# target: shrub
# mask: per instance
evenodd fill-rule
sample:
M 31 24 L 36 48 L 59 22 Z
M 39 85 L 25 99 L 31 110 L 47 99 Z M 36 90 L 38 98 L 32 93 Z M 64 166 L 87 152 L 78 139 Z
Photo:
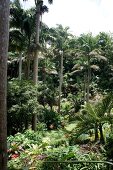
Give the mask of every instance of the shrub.
M 7 116 L 8 124 L 8 135 L 14 134 L 18 132 L 22 132 L 24 130 L 28 128 L 28 127 L 31 123 L 31 118 L 33 113 L 37 113 L 37 109 L 38 107 L 37 103 L 35 99 L 36 99 L 36 88 L 31 82 L 27 81 L 20 81 L 16 79 L 12 79 L 14 80 L 9 81 L 8 86 L 8 93 L 7 102 L 8 112 Z
M 44 109 L 43 113 L 44 115 L 44 122 L 46 125 L 48 130 L 57 129 L 59 127 L 60 123 L 60 117 L 58 113 L 52 110 Z

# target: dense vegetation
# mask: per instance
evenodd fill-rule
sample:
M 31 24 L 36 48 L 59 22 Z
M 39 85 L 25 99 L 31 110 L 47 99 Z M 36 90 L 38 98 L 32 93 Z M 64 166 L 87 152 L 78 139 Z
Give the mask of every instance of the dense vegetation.
M 9 170 L 33 169 L 44 170 L 46 169 L 51 170 L 80 170 L 84 169 L 95 170 L 106 170 L 111 167 L 103 162 L 97 163 L 86 162 L 89 161 L 112 161 L 113 157 L 113 93 L 113 35 L 102 32 L 95 36 L 90 33 L 81 35 L 78 37 L 70 33 L 69 28 L 58 25 L 54 28 L 50 28 L 40 21 L 40 34 L 39 41 L 36 45 L 35 36 L 36 38 L 36 28 L 35 21 L 36 13 L 35 9 L 25 10 L 23 9 L 18 0 L 16 0 L 10 4 L 10 22 L 9 45 L 8 72 L 7 120 L 8 130 L 8 166 Z M 38 71 L 37 84 L 34 80 L 36 68 L 34 57 L 38 50 Z M 41 14 L 49 9 L 45 6 L 41 6 Z M 83 162 L 73 163 L 67 161 L 85 161 Z M 35 129 L 34 123 L 36 123 L 36 127 Z M 48 161 L 57 161 L 55 162 L 50 162 Z

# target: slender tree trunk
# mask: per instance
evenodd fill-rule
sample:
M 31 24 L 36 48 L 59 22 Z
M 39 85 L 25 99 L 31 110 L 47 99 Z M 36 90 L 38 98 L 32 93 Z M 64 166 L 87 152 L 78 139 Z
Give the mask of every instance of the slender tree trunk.
M 8 44 L 9 38 L 8 40 L 9 34 L 9 0 L 0 0 L 0 170 L 6 170 L 7 168 L 7 123 L 6 104 L 7 86 L 7 62 L 8 48 Z
M 25 73 L 24 71 L 25 77 L 25 79 L 28 80 L 30 79 L 29 75 L 30 77 L 30 47 L 31 41 L 29 37 L 28 49 L 27 52 L 26 60 L 25 71 L 24 69 Z
M 33 81 L 36 86 L 38 83 L 38 50 L 36 50 L 34 58 L 34 62 L 33 73 Z
M 25 130 L 27 130 L 29 126 L 29 123 L 27 118 L 26 117 L 25 124 Z
M 26 75 L 28 81 L 30 78 L 30 55 L 28 51 L 27 64 L 27 77 Z
M 28 47 L 28 52 L 26 58 L 26 63 L 24 72 L 25 74 L 25 79 L 28 80 L 30 79 L 30 54 L 29 49 Z
M 96 122 L 95 124 L 95 130 L 94 128 L 95 132 L 95 141 L 96 143 L 99 139 L 98 130 L 98 126 Z
M 88 56 L 88 68 L 87 81 L 87 93 L 86 102 L 89 102 L 89 93 L 90 79 L 91 74 L 90 65 L 90 56 L 88 54 L 87 58 Z
M 36 47 L 37 47 L 35 51 L 34 60 L 33 76 L 33 80 L 35 85 L 39 84 L 38 83 L 38 57 L 39 49 L 38 51 L 39 41 L 40 27 L 40 7 L 41 3 L 40 5 L 40 0 L 37 0 L 36 7 L 36 40 L 35 38 Z M 37 115 L 35 114 L 33 114 L 32 119 L 32 128 L 35 132 L 36 131 L 37 119 Z
M 105 144 L 104 135 L 103 136 L 102 124 L 100 122 L 99 126 L 100 136 L 100 143 Z
M 30 74 L 30 50 L 31 38 L 29 37 L 28 52 L 27 55 L 27 80 L 29 80 L 30 76 L 29 78 Z
M 62 91 L 63 77 L 63 50 L 61 53 L 61 61 L 60 66 L 61 64 L 60 71 L 59 84 L 59 94 L 58 107 L 58 113 L 60 113 L 61 107 L 61 95 Z
M 22 52 L 20 52 L 19 61 L 19 80 L 23 79 L 22 78 Z
M 39 48 L 38 50 L 39 42 L 40 28 L 40 7 L 41 3 L 40 5 L 40 0 L 37 0 L 36 9 L 36 22 L 35 20 L 36 26 L 36 35 L 35 42 L 37 47 L 35 51 L 34 59 L 34 63 L 33 76 L 33 80 L 36 85 L 38 84 L 38 60 Z
M 87 86 L 87 76 L 85 72 L 84 79 L 84 103 L 86 100 L 86 96 L 87 92 L 86 94 Z

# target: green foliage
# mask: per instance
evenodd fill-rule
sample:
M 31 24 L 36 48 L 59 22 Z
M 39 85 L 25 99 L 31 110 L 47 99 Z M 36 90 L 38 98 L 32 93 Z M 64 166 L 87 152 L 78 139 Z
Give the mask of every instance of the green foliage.
M 60 117 L 58 113 L 52 110 L 44 109 L 44 113 L 43 111 L 44 117 L 44 122 L 46 125 L 48 130 L 57 129 L 60 124 Z
M 105 142 L 103 130 L 103 125 L 106 123 L 108 123 L 112 125 L 112 120 L 113 118 L 111 112 L 113 106 L 112 95 L 113 94 L 108 94 L 100 101 L 96 103 L 90 104 L 92 103 L 85 103 L 85 105 L 83 105 L 81 110 L 80 113 L 76 114 L 75 118 L 78 120 L 77 126 L 76 128 L 74 133 L 73 131 L 74 137 L 75 135 L 74 141 L 76 137 L 78 137 L 82 134 L 88 134 L 93 128 L 93 132 L 95 135 L 95 141 L 98 140 L 98 139 L 100 135 L 100 142 Z M 99 136 L 98 134 L 99 132 Z
M 108 160 L 113 160 L 113 134 L 111 134 L 107 137 L 105 147 L 106 152 L 106 156 Z
M 41 82 L 38 86 L 38 93 L 37 98 L 38 96 L 38 101 L 40 104 L 41 105 L 45 107 L 45 106 L 49 105 L 49 106 L 52 111 L 53 106 L 56 105 L 57 101 L 56 100 L 56 88 L 53 87 L 53 84 L 52 84 L 48 82 L 48 84 L 43 84 L 45 83 L 41 84 Z
M 92 170 L 97 168 L 97 166 L 100 170 L 105 168 L 105 165 L 101 164 L 85 163 L 85 161 L 98 160 L 103 160 L 105 159 L 99 152 L 97 153 L 92 152 L 94 151 L 84 153 L 84 150 L 77 145 L 73 146 L 69 146 L 68 143 L 68 138 L 64 137 L 65 133 L 62 131 L 54 131 L 42 133 L 30 131 L 27 131 L 22 134 L 19 133 L 14 136 L 12 136 L 8 137 L 8 142 L 9 146 L 8 155 L 9 160 L 8 165 L 9 170 L 14 169 L 14 170 L 18 169 L 21 170 L 25 168 L 28 169 L 33 169 L 44 170 L 48 169 L 57 170 L 57 169 L 62 170 L 79 170 L 84 167 L 86 169 Z M 76 160 L 84 161 L 84 163 L 76 163 L 78 164 L 70 163 L 62 163 L 62 161 L 78 161 Z M 57 161 L 52 163 L 48 162 L 49 161 Z M 58 142 L 59 140 L 59 144 L 58 146 Z
M 81 147 L 76 146 L 76 144 L 84 144 L 86 143 L 97 134 L 98 139 L 108 135 L 111 131 L 106 130 L 104 125 L 108 126 L 112 125 L 113 121 L 113 106 L 112 95 L 106 96 L 104 97 L 104 92 L 112 91 L 113 87 L 113 36 L 106 33 L 100 33 L 96 36 L 94 36 L 90 33 L 81 35 L 77 37 L 69 33 L 69 28 L 59 25 L 55 28 L 50 28 L 41 22 L 40 42 L 43 58 L 39 58 L 39 79 L 38 90 L 31 82 L 22 80 L 20 81 L 13 79 L 8 82 L 8 135 L 12 134 L 13 136 L 8 137 L 8 145 L 9 169 L 34 169 L 43 170 L 47 169 L 60 170 L 77 170 L 87 169 L 91 170 L 98 169 L 102 170 L 107 169 L 103 164 L 81 163 L 77 164 L 59 163 L 48 163 L 43 161 L 57 161 L 80 160 L 105 160 L 101 153 L 95 153 L 92 151 L 84 153 Z M 24 57 L 22 60 L 22 74 L 28 77 L 26 72 L 29 70 L 26 65 L 29 65 L 31 78 L 33 74 L 32 67 L 33 69 L 33 63 L 32 61 L 36 47 L 34 43 L 35 37 L 35 18 L 36 10 L 32 9 L 25 11 L 21 6 L 18 0 L 13 1 L 15 2 L 11 2 L 10 19 L 10 25 L 11 27 L 9 39 L 10 40 L 9 47 L 9 57 L 8 72 L 9 79 L 18 76 L 18 54 L 22 53 Z M 57 113 L 58 97 L 59 75 L 60 60 L 61 58 L 60 51 L 63 51 L 63 80 L 61 102 L 61 115 Z M 107 139 L 105 147 L 108 159 L 112 159 L 112 146 L 113 138 L 111 134 Z M 34 113 L 38 115 L 37 132 L 29 131 L 24 130 L 31 127 L 31 118 Z M 86 95 L 89 89 L 89 103 L 87 103 L 82 107 L 83 104 L 86 99 Z M 102 101 L 96 102 L 101 99 L 96 98 L 100 91 L 103 95 Z M 42 13 L 48 10 L 46 6 L 41 6 Z M 16 132 L 23 132 L 22 134 Z M 82 108 L 81 112 L 78 111 Z M 63 127 L 61 131 L 61 126 Z
M 11 149 L 13 151 L 18 151 L 19 147 L 18 149 L 19 146 L 24 149 L 30 148 L 32 145 L 33 144 L 40 144 L 38 143 L 42 141 L 42 134 L 41 134 L 38 132 L 33 132 L 32 130 L 28 130 L 23 133 L 24 134 L 18 133 L 13 136 L 9 136 L 7 140 L 8 141 L 8 145 L 9 149 Z
M 64 100 L 63 102 L 62 100 L 61 106 L 61 110 L 62 114 L 65 114 L 63 115 L 68 114 L 69 114 L 70 110 L 71 110 L 72 106 L 71 102 Z
M 25 81 L 21 81 L 14 79 L 8 82 L 8 95 L 7 100 L 8 100 L 7 104 L 8 110 L 8 134 L 15 134 L 16 132 L 20 132 L 27 128 L 28 128 L 29 125 L 31 121 L 31 117 L 33 113 L 37 114 L 38 102 L 37 104 L 36 97 L 36 88 L 31 82 Z
M 101 156 L 99 157 L 97 159 L 96 154 L 95 154 L 92 152 L 88 154 L 87 153 L 83 154 L 84 153 L 80 152 L 80 148 L 77 146 L 70 146 L 66 148 L 62 147 L 57 148 L 59 149 L 53 149 L 53 151 L 49 152 L 51 153 L 47 155 L 49 156 L 44 160 L 49 161 L 58 161 L 60 162 L 55 162 L 51 163 L 47 162 L 48 163 L 44 162 L 42 168 L 43 169 L 45 170 L 47 168 L 49 170 L 49 169 L 56 170 L 54 169 L 66 170 L 64 169 L 69 170 L 73 170 L 71 169 L 76 170 L 85 169 L 92 170 L 97 168 L 98 166 L 98 170 L 99 169 L 103 168 L 103 170 L 105 166 L 101 164 L 99 165 L 100 164 L 95 165 L 97 164 L 87 163 L 77 163 L 77 164 L 65 162 L 66 163 L 62 163 L 62 161 L 75 161 L 80 160 L 85 162 L 85 161 L 89 160 L 102 159 Z M 99 156 L 99 154 L 97 155 Z
M 46 151 L 50 148 L 57 147 L 60 145 L 65 145 L 66 143 L 64 136 L 64 132 L 62 131 L 51 131 L 50 133 L 48 132 L 36 132 L 29 130 L 28 130 L 23 133 L 24 134 L 18 133 L 13 136 L 9 136 L 8 139 L 8 156 L 9 162 L 8 166 L 11 167 L 8 169 L 16 169 L 18 166 L 18 169 L 22 169 L 22 167 L 32 167 L 35 163 L 35 166 L 40 164 L 39 163 L 40 159 L 42 159 L 43 160 L 46 156 L 45 150 Z M 19 163 L 19 167 L 18 165 Z M 42 165 L 42 162 L 41 163 Z

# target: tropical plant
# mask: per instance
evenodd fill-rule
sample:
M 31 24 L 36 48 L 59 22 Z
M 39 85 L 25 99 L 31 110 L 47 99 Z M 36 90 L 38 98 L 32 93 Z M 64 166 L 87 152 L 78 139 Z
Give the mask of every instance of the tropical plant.
M 91 33 L 87 34 L 84 34 L 80 36 L 77 40 L 78 44 L 76 46 L 76 53 L 77 59 L 73 68 L 72 67 L 72 71 L 71 75 L 76 75 L 77 77 L 79 76 L 84 82 L 84 87 L 82 87 L 82 88 L 84 92 L 84 101 L 90 102 L 89 101 L 89 100 L 91 88 L 90 89 L 91 84 L 92 76 L 94 80 L 94 76 L 97 75 L 97 71 L 99 71 L 100 70 L 99 65 L 97 61 L 103 60 L 101 61 L 107 61 L 106 57 L 102 56 L 102 53 L 99 48 L 98 45 L 97 37 L 93 37 Z
M 38 81 L 38 61 L 39 49 L 40 45 L 39 44 L 40 28 L 40 17 L 42 14 L 43 13 L 48 11 L 48 8 L 47 7 L 43 5 L 43 1 L 39 0 L 35 0 L 36 10 L 35 22 L 36 26 L 35 29 L 36 27 L 36 31 L 35 42 L 36 48 L 34 52 L 35 53 L 34 57 L 34 61 L 33 74 L 33 80 L 35 85 L 37 85 Z M 36 131 L 37 117 L 37 116 L 35 113 L 32 118 L 32 123 L 33 121 L 32 128 L 32 129 Z M 51 4 L 53 1 L 52 0 L 48 0 L 49 3 Z
M 69 27 L 65 27 L 64 29 L 62 25 L 57 25 L 57 27 L 55 28 L 51 28 L 49 31 L 52 36 L 52 40 L 50 41 L 51 43 L 51 48 L 50 48 L 53 52 L 53 61 L 55 61 L 55 65 L 56 65 L 57 72 L 59 72 L 59 91 L 58 89 L 59 93 L 58 106 L 58 112 L 60 112 L 61 108 L 60 110 L 61 104 L 62 89 L 63 83 L 63 66 L 65 63 L 63 62 L 66 62 L 66 50 L 68 49 L 68 45 L 69 41 L 72 37 L 72 34 L 69 33 Z M 60 66 L 60 70 L 59 68 Z
M 24 62 L 24 64 L 26 68 L 24 69 L 25 71 L 25 76 L 28 80 L 29 79 L 30 65 L 30 58 L 31 42 L 33 38 L 32 39 L 34 32 L 34 28 L 35 22 L 34 23 L 35 13 L 33 10 L 34 9 L 27 10 L 25 11 L 22 7 L 19 0 L 15 0 L 15 1 L 11 3 L 10 8 L 10 39 L 9 51 L 13 52 L 14 53 L 15 51 L 18 52 L 19 58 L 19 76 L 21 80 L 22 64 L 22 55 L 24 55 L 24 59 L 27 59 Z
M 112 114 L 110 114 L 113 107 L 112 95 L 111 94 L 106 96 L 100 101 L 101 102 L 90 104 L 92 103 L 87 103 L 84 105 L 82 110 L 81 111 L 80 115 L 78 117 L 79 121 L 78 126 L 79 132 L 76 134 L 79 135 L 82 133 L 86 133 L 85 132 L 91 129 L 94 129 L 95 133 L 95 141 L 98 141 L 99 139 L 98 131 L 99 129 L 100 139 L 100 143 L 105 143 L 104 134 L 103 135 L 103 130 L 102 128 L 105 123 L 108 122 L 111 124 L 112 124 Z

